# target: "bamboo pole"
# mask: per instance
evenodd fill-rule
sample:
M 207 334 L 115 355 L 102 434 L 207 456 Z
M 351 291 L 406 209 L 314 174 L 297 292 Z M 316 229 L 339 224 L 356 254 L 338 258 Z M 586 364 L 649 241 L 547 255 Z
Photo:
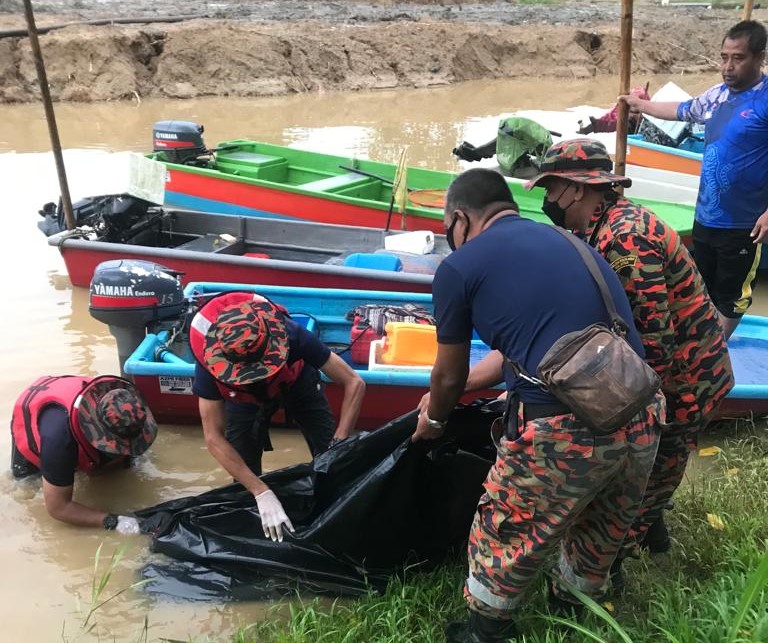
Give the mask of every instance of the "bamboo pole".
M 70 231 L 75 227 L 71 201 L 57 126 L 51 98 L 42 54 L 37 33 L 31 0 L 24 0 L 24 4 L 29 38 L 35 61 L 39 85 L 49 131 L 49 135 L 57 171 L 61 197 L 67 227 Z
M 746 0 L 744 5 L 743 12 L 743 20 L 751 20 L 752 13 L 754 2 L 754 0 Z
M 619 94 L 628 94 L 630 90 L 632 47 L 633 13 L 633 0 L 622 0 L 621 27 L 620 74 Z M 619 101 L 618 106 L 616 137 L 615 174 L 626 175 L 626 158 L 629 108 L 625 101 Z

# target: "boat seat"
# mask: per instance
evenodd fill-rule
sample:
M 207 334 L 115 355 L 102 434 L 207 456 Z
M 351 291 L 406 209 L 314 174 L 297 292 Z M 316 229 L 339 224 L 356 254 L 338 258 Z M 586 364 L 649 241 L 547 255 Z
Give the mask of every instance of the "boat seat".
M 209 233 L 187 242 L 177 247 L 176 250 L 183 250 L 203 252 L 209 252 L 219 254 L 229 254 L 233 251 L 229 250 L 239 242 L 223 239 L 217 234 Z
M 242 151 L 236 152 L 228 153 L 219 157 L 219 162 L 234 161 L 243 162 L 254 165 L 264 165 L 276 162 L 281 162 L 285 160 L 283 157 L 257 153 Z
M 358 182 L 363 183 L 370 179 L 357 173 L 350 172 L 345 174 L 336 175 L 313 181 L 299 185 L 298 187 L 315 191 L 328 191 L 339 188 L 346 187 Z

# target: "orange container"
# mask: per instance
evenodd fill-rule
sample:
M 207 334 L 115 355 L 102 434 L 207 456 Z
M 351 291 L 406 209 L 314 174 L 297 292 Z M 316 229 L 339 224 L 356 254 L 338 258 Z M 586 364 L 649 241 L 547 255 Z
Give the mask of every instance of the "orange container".
M 431 325 L 401 322 L 388 322 L 385 327 L 385 336 L 384 349 L 381 355 L 381 362 L 385 364 L 418 365 L 425 365 L 430 366 L 434 364 L 437 353 L 436 327 Z

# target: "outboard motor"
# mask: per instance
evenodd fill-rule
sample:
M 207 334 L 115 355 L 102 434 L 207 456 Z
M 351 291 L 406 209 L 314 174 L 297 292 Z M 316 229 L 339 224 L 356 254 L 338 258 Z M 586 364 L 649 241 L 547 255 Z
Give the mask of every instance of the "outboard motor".
M 182 273 L 151 262 L 139 260 L 109 260 L 101 263 L 97 266 L 90 284 L 89 311 L 94 318 L 108 325 L 117 342 L 121 374 L 125 376 L 123 368 L 125 361 L 145 337 L 146 332 L 156 332 L 164 328 L 182 327 L 185 321 L 186 302 L 179 277 Z
M 84 198 L 72 204 L 75 227 L 86 226 L 92 227 L 95 234 L 102 240 L 110 242 L 125 242 L 125 233 L 138 223 L 147 220 L 151 203 L 134 196 L 123 194 Z M 39 213 L 45 220 L 38 222 L 38 228 L 48 236 L 67 230 L 63 206 L 60 199 L 58 206 L 53 203 L 46 203 Z
M 208 158 L 200 159 L 209 153 L 205 146 L 202 135 L 204 130 L 203 126 L 191 121 L 171 120 L 155 122 L 153 129 L 153 150 L 160 155 L 163 160 L 173 163 L 192 165 L 207 163 Z

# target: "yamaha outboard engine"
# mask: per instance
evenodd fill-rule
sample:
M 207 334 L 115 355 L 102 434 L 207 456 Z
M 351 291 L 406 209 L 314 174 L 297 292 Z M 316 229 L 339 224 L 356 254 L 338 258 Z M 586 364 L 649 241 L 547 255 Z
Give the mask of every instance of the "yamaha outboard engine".
M 161 156 L 163 160 L 173 163 L 193 165 L 207 163 L 208 158 L 199 158 L 210 153 L 205 146 L 202 135 L 204 130 L 203 126 L 191 121 L 169 120 L 155 122 L 153 129 L 153 150 Z
M 139 260 L 111 260 L 100 263 L 95 270 L 90 286 L 89 307 L 91 315 L 96 319 L 108 325 L 117 342 L 121 373 L 124 377 L 124 362 L 145 337 L 146 332 L 156 332 L 163 328 L 181 327 L 184 323 L 187 303 L 184 297 L 179 272 L 151 262 Z

